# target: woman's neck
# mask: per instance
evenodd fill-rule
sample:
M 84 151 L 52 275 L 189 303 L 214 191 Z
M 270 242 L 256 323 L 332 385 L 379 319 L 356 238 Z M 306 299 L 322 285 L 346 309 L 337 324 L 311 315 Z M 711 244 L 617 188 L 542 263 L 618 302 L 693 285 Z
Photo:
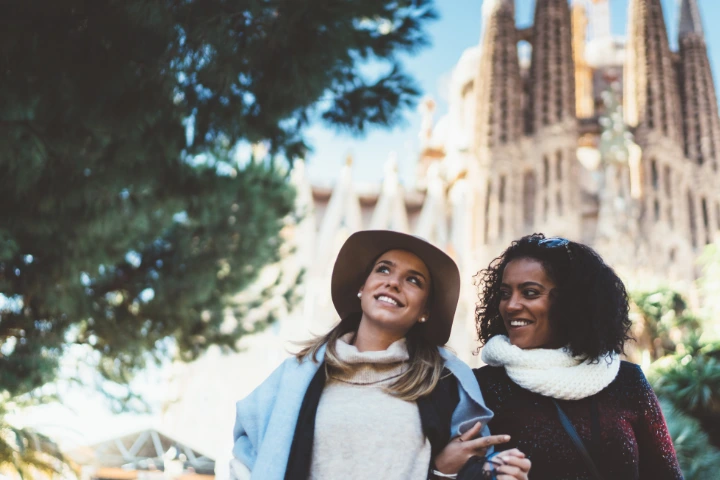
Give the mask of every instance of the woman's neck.
M 403 337 L 405 335 L 400 335 L 396 332 L 392 332 L 378 328 L 366 321 L 361 321 L 352 343 L 360 352 L 369 351 L 382 351 L 387 350 L 390 345 Z

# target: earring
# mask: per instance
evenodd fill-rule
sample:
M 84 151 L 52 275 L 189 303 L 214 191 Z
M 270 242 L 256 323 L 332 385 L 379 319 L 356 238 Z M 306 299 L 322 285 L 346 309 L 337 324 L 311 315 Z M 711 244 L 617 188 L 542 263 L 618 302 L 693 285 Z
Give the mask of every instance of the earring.
M 362 294 L 362 292 L 358 292 L 357 297 L 360 298 L 361 298 Z
M 425 318 L 427 317 L 421 317 L 419 320 L 420 323 L 425 323 L 427 319 Z

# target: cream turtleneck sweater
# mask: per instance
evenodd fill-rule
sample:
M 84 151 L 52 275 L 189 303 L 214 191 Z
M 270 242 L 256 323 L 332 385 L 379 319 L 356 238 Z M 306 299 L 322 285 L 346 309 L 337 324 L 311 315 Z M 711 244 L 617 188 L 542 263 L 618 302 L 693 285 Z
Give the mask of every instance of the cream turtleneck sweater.
M 335 346 L 338 356 L 353 367 L 348 373 L 333 372 L 327 380 L 317 410 L 310 480 L 358 479 L 417 480 L 426 480 L 431 454 L 430 444 L 423 433 L 417 404 L 399 399 L 384 391 L 383 387 L 389 385 L 408 368 L 408 354 L 405 338 L 394 342 L 384 351 L 362 352 L 349 343 L 353 336 L 352 332 L 338 340 Z

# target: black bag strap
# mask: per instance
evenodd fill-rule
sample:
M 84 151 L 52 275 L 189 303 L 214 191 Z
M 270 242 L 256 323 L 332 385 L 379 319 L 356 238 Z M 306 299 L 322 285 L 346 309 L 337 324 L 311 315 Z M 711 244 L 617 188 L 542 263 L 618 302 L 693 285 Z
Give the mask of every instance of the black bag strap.
M 603 480 L 582 440 L 573 426 L 569 419 L 556 400 L 552 399 L 553 402 L 557 410 L 560 421 L 565 430 L 568 434 L 585 462 L 592 478 L 596 480 Z
M 601 448 L 599 414 L 597 398 L 593 394 L 591 401 L 591 429 L 592 443 L 591 448 L 593 453 L 598 454 Z

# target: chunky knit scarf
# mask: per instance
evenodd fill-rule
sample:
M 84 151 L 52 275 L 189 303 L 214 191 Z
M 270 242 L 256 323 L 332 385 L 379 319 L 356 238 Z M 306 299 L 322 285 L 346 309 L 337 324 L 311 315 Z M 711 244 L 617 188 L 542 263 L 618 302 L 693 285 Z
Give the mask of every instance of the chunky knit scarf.
M 577 400 L 591 396 L 601 391 L 616 378 L 620 365 L 620 361 L 617 355 L 613 354 L 600 358 L 598 362 L 584 361 L 572 356 L 566 349 L 530 349 L 524 350 L 512 345 L 507 336 L 498 335 L 491 338 L 482 349 L 482 360 L 490 366 L 504 366 L 510 379 L 523 388 L 542 395 L 562 400 Z

